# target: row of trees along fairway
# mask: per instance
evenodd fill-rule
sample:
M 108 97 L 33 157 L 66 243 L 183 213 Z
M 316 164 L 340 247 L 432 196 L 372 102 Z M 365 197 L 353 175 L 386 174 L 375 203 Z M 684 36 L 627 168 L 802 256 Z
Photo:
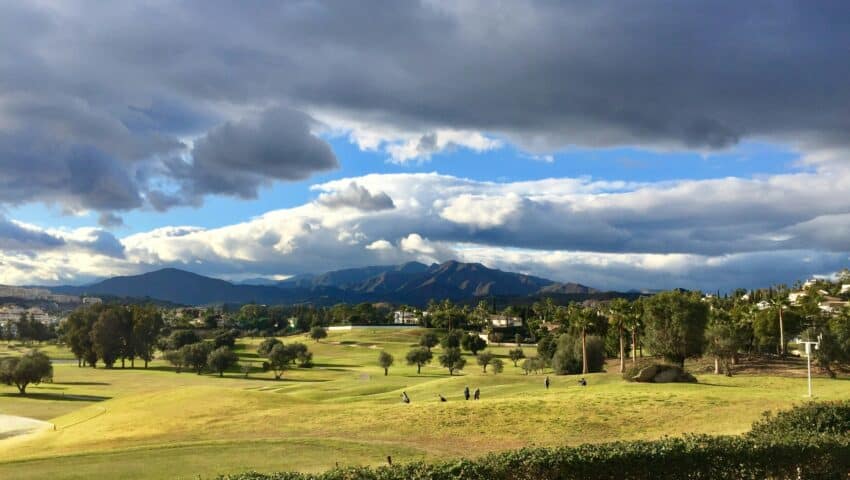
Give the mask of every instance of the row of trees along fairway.
M 98 360 L 111 369 L 119 359 L 123 369 L 127 359 L 134 368 L 136 358 L 143 360 L 145 369 L 153 358 L 164 324 L 161 312 L 155 307 L 150 305 L 144 306 L 137 305 L 129 306 L 101 304 L 97 304 L 79 308 L 71 313 L 61 325 L 61 337 L 71 350 L 78 361 L 78 365 L 95 367 Z

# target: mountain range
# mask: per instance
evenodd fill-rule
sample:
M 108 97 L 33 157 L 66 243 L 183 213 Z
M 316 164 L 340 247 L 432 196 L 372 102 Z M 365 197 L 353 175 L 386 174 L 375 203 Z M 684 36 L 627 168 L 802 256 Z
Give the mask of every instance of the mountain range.
M 113 277 L 90 285 L 49 287 L 55 293 L 78 295 L 94 295 L 154 299 L 188 305 L 200 305 L 216 303 L 246 303 L 253 302 L 269 304 L 312 303 L 325 305 L 343 302 L 383 301 L 416 305 L 423 305 L 431 299 L 449 299 L 456 301 L 468 302 L 487 297 L 528 297 L 544 295 L 590 296 L 601 293 L 595 289 L 574 283 L 560 283 L 534 276 L 488 268 L 481 264 L 450 261 L 444 263 L 428 265 L 412 261 L 401 265 L 372 266 L 339 270 L 313 275 L 300 275 L 275 283 L 265 279 L 256 279 L 238 284 L 197 274 L 174 268 L 167 268 L 138 275 Z

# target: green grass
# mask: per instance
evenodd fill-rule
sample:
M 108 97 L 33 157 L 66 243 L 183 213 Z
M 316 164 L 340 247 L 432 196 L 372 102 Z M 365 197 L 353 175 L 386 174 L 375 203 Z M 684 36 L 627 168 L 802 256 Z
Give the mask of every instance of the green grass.
M 576 376 L 552 376 L 552 389 L 544 391 L 541 376 L 526 376 L 508 360 L 503 375 L 484 374 L 471 356 L 464 374 L 452 377 L 435 363 L 423 368 L 421 376 L 404 363 L 404 355 L 418 339 L 418 331 L 374 329 L 332 333 L 319 344 L 299 336 L 314 353 L 315 368 L 288 370 L 280 382 L 258 369 L 262 360 L 253 355 L 260 338 L 241 341 L 237 351 L 256 368 L 247 379 L 234 370 L 221 378 L 211 375 L 177 374 L 157 360 L 148 370 L 77 368 L 75 364 L 55 364 L 55 383 L 29 387 L 32 395 L 19 398 L 11 387 L 0 387 L 0 413 L 33 417 L 56 423 L 57 429 L 0 442 L 0 478 L 89 478 L 99 476 L 146 478 L 189 478 L 247 470 L 322 470 L 339 464 L 381 464 L 389 454 L 397 461 L 481 455 L 487 452 L 530 445 L 557 445 L 657 437 L 687 433 L 731 434 L 743 432 L 766 410 L 779 410 L 804 400 L 805 380 L 800 378 L 740 375 L 731 378 L 701 373 L 699 384 L 650 385 L 623 382 L 616 372 L 588 375 L 589 387 L 577 387 Z M 850 398 L 849 380 L 815 379 L 815 393 L 822 399 Z M 392 353 L 397 361 L 386 378 L 375 362 L 381 349 Z M 468 403 L 461 398 L 464 385 L 482 388 L 482 401 Z M 413 399 L 409 406 L 398 401 L 403 390 Z M 10 352 L 0 346 L 0 354 L 19 354 L 20 349 Z M 450 399 L 447 403 L 438 402 L 438 393 Z M 493 349 L 502 356 L 509 348 Z

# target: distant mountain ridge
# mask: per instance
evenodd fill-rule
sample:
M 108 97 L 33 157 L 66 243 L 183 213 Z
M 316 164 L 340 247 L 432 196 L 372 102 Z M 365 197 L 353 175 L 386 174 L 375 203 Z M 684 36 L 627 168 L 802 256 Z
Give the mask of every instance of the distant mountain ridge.
M 526 297 L 536 295 L 593 295 L 600 291 L 575 283 L 559 283 L 543 278 L 489 268 L 479 263 L 467 263 L 448 261 L 441 264 L 426 265 L 418 262 L 411 262 L 400 265 L 374 266 L 338 270 L 315 275 L 300 275 L 272 284 L 237 284 L 173 268 L 167 268 L 138 275 L 113 277 L 87 286 L 63 286 L 50 288 L 52 292 L 73 295 L 108 295 L 120 297 L 148 298 L 190 305 L 199 305 L 215 303 L 242 303 L 255 302 L 268 304 L 301 303 L 330 304 L 344 302 L 385 301 L 423 306 L 431 299 L 451 299 L 455 301 L 467 301 L 485 297 Z

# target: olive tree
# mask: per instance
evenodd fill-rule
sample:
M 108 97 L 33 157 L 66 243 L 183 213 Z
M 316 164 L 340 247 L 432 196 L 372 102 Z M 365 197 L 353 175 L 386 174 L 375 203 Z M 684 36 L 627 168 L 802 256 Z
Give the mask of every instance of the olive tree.
M 387 376 L 389 367 L 393 365 L 394 361 L 394 357 L 390 354 L 384 351 L 380 351 L 378 358 L 378 365 L 385 370 L 384 371 L 385 376 Z
M 20 394 L 25 395 L 28 384 L 38 384 L 42 382 L 51 380 L 53 375 L 53 370 L 51 362 L 47 355 L 38 351 L 31 351 L 26 353 L 19 358 L 7 358 L 0 361 L 0 381 L 8 385 L 15 385 L 18 389 Z
M 459 348 L 450 347 L 444 350 L 444 351 L 439 357 L 439 361 L 441 365 L 449 370 L 450 375 L 453 375 L 454 371 L 461 370 L 466 366 L 466 361 Z
M 409 351 L 406 356 L 407 365 L 417 365 L 417 374 L 421 374 L 421 367 L 426 364 L 432 362 L 433 354 L 427 347 L 422 347 L 418 348 L 415 348 Z
M 280 340 L 274 337 L 268 337 L 263 340 L 259 345 L 257 350 L 257 354 L 262 357 L 267 357 L 270 352 L 274 346 L 282 343 Z
M 683 367 L 686 358 L 697 357 L 701 356 L 705 347 L 705 331 L 708 320 L 709 309 L 697 293 L 674 291 L 660 293 L 644 300 L 643 320 L 646 330 L 647 347 L 653 352 Z
M 280 380 L 285 370 L 290 368 L 292 363 L 295 358 L 293 349 L 287 347 L 282 344 L 276 344 L 271 350 L 268 355 L 268 360 L 269 368 L 272 370 L 276 380 Z
M 430 352 L 431 348 L 439 344 L 439 338 L 435 332 L 427 331 L 420 337 L 419 341 L 419 345 L 426 348 Z
M 504 361 L 498 358 L 494 358 L 491 362 L 491 365 L 493 373 L 496 374 L 502 373 L 504 369 Z
M 525 358 L 525 356 L 524 351 L 520 348 L 514 348 L 516 349 L 511 349 L 509 352 L 509 358 L 513 361 L 514 367 L 517 367 L 517 362 L 520 360 Z
M 327 333 L 325 329 L 320 326 L 312 327 L 309 333 L 309 337 L 317 342 L 318 342 L 322 339 L 327 337 Z
M 182 346 L 181 351 L 184 359 L 185 365 L 192 368 L 199 376 L 207 365 L 207 360 L 212 348 L 212 344 L 204 341 Z
M 228 346 L 221 346 L 210 352 L 207 359 L 207 364 L 212 371 L 218 372 L 221 378 L 223 375 L 224 371 L 238 363 L 238 357 Z
M 493 354 L 489 352 L 482 352 L 477 355 L 477 364 L 483 367 L 483 373 L 486 373 L 488 365 L 490 365 L 494 358 L 495 358 Z

